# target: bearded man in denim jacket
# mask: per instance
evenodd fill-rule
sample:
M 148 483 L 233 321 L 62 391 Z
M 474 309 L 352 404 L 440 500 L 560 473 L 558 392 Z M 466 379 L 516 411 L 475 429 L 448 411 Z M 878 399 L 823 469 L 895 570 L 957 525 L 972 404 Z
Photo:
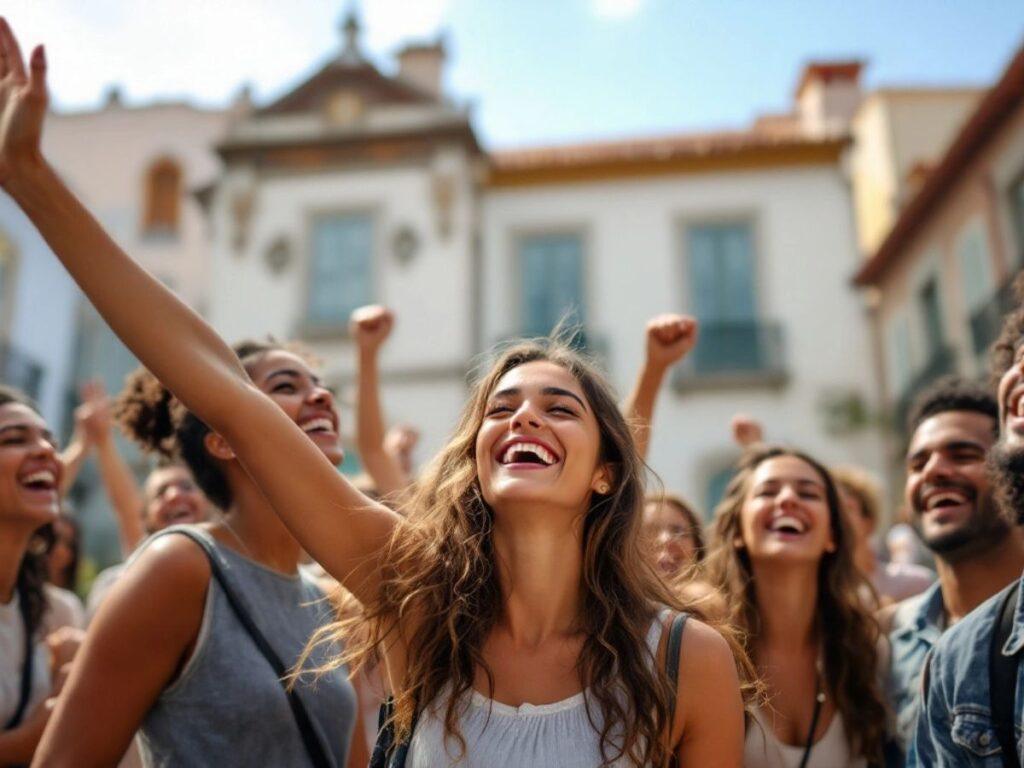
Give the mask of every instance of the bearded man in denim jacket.
M 924 698 L 909 757 L 909 764 L 924 766 L 985 766 L 994 768 L 1003 765 L 1002 750 L 994 723 L 989 677 L 989 654 L 1006 594 L 1013 585 L 984 603 L 944 634 L 933 652 L 926 675 Z M 1004 513 L 1018 526 L 1024 522 L 1024 307 L 1020 307 L 1006 318 L 1000 337 L 993 349 L 993 375 L 998 378 L 997 400 L 999 405 L 1000 439 L 990 455 L 997 496 Z M 1004 656 L 1015 656 L 1024 646 L 1024 601 L 1014 607 L 1012 630 L 999 650 Z M 1021 761 L 1022 702 L 1018 694 L 1013 704 L 1014 723 L 1012 747 Z M 1021 690 L 1022 666 L 1018 670 L 1015 690 Z

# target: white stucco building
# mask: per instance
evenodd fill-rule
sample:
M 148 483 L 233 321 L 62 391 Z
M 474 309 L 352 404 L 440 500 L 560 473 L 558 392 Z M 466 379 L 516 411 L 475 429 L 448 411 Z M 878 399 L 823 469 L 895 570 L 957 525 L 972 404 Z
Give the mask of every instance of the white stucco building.
M 728 421 L 739 410 L 762 419 L 771 437 L 794 442 L 830 462 L 858 463 L 879 471 L 879 436 L 856 416 L 873 408 L 874 389 L 866 326 L 848 279 L 858 264 L 850 190 L 843 167 L 857 73 L 837 78 L 829 68 L 809 68 L 790 115 L 769 116 L 747 130 L 541 149 L 485 152 L 478 146 L 466 108 L 452 102 L 441 89 L 445 50 L 439 43 L 400 50 L 396 75 L 383 74 L 360 52 L 358 24 L 349 18 L 340 50 L 296 88 L 234 125 L 218 148 L 225 169 L 209 195 L 211 231 L 209 319 L 229 339 L 268 334 L 307 340 L 326 362 L 327 377 L 344 387 L 354 376 L 354 351 L 345 331 L 349 310 L 368 302 L 385 303 L 398 311 L 398 325 L 383 354 L 384 400 L 389 420 L 416 424 L 425 435 L 418 458 L 425 461 L 444 443 L 466 398 L 467 371 L 493 343 L 513 336 L 546 334 L 567 311 L 584 326 L 584 344 L 601 356 L 619 392 L 626 392 L 641 362 L 644 322 L 656 312 L 679 311 L 696 314 L 703 325 L 701 344 L 661 397 L 650 462 L 667 485 L 706 509 L 719 492 L 734 456 Z

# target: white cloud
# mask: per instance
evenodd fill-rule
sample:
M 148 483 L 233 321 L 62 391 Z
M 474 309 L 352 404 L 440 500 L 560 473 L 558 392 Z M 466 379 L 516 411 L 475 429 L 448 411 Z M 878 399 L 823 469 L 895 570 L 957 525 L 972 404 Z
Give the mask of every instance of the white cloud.
M 594 13 L 599 17 L 607 19 L 623 19 L 635 16 L 643 7 L 645 0 L 591 0 L 591 5 Z

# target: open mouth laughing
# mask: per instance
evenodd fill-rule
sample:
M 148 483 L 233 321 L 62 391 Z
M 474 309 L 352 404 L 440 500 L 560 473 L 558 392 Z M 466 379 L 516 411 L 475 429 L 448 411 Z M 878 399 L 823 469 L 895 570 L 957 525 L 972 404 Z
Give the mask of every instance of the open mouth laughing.
M 538 440 L 531 438 L 514 437 L 505 441 L 497 452 L 497 462 L 503 466 L 518 469 L 544 469 L 558 464 L 561 460 L 558 454 L 549 446 Z

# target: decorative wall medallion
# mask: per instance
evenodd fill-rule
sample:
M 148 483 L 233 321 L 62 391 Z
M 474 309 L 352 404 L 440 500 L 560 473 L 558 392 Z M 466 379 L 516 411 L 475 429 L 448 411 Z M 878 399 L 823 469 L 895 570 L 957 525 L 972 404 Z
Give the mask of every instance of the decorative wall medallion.
M 236 254 L 240 255 L 247 247 L 249 232 L 249 226 L 255 207 L 255 193 L 250 189 L 237 191 L 231 199 L 232 233 L 232 244 Z
M 404 266 L 410 262 L 415 256 L 419 249 L 419 238 L 414 229 L 408 225 L 404 225 L 397 228 L 392 239 L 392 247 L 394 255 L 398 262 Z
M 278 236 L 271 244 L 266 251 L 265 258 L 268 267 L 273 274 L 280 274 L 286 270 L 291 261 L 291 244 L 285 236 Z

